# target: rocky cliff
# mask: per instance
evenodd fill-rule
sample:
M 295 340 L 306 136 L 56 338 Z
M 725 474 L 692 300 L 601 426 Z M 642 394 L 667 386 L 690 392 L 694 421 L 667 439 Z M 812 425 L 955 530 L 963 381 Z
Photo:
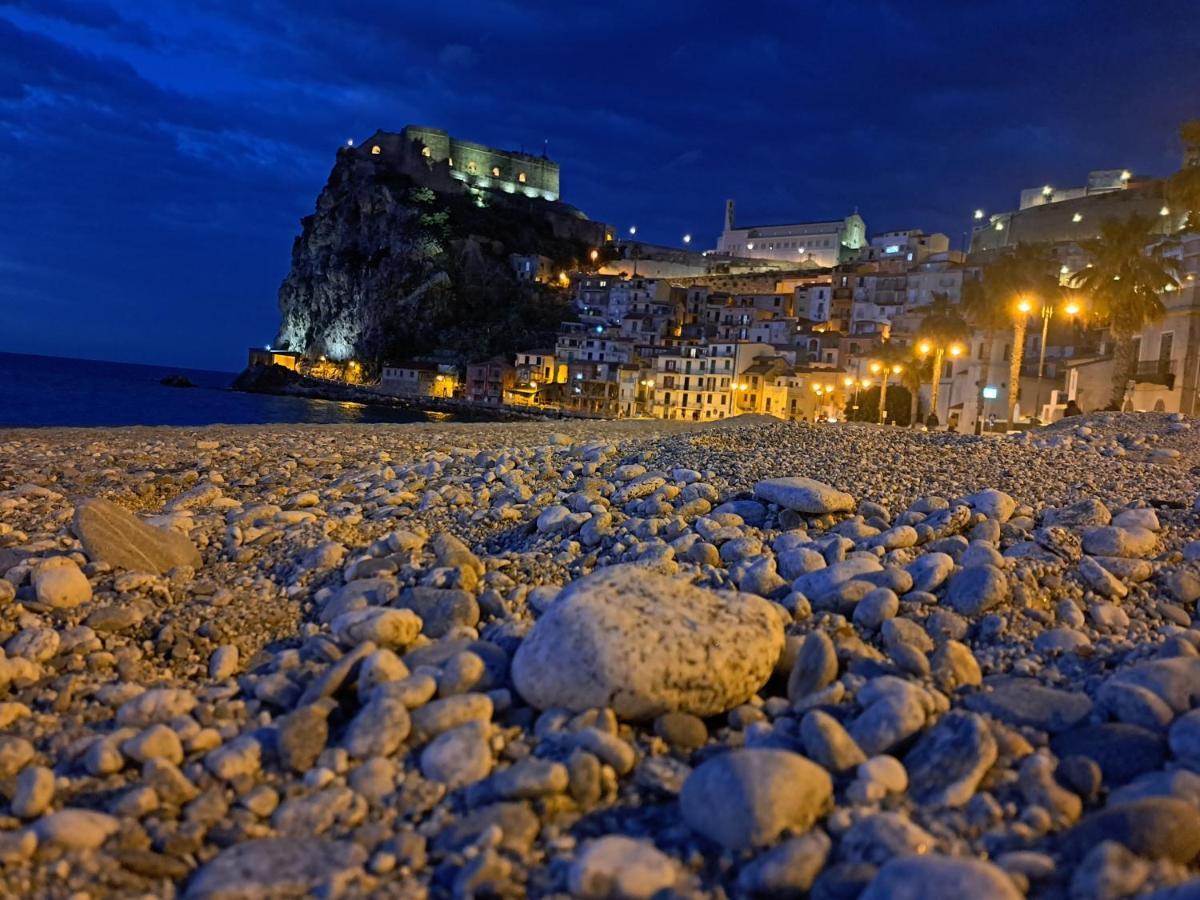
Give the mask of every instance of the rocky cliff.
M 445 164 L 431 166 L 419 159 L 380 159 L 354 149 L 342 149 L 313 214 L 305 218 L 293 246 L 291 269 L 278 292 L 282 321 L 275 346 L 338 358 L 357 358 L 371 370 L 385 362 L 442 349 L 459 362 L 545 340 L 568 313 L 565 293 L 557 288 L 518 282 L 509 260 L 509 254 L 541 254 L 563 269 L 581 263 L 604 229 L 565 204 L 470 189 L 446 175 Z

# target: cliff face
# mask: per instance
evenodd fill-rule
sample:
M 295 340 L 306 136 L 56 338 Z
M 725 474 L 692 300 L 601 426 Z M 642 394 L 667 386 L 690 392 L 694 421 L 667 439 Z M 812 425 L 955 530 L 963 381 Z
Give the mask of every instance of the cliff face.
M 544 255 L 563 268 L 582 262 L 603 229 L 566 205 L 499 194 L 474 195 L 440 170 L 373 159 L 355 150 L 342 150 L 312 215 L 305 218 L 293 246 L 291 270 L 278 291 L 282 321 L 275 346 L 342 359 L 356 357 L 371 370 L 384 362 L 441 349 L 462 361 L 498 352 L 510 352 L 553 331 L 567 312 L 565 294 L 555 288 L 518 282 L 507 257 L 512 253 Z

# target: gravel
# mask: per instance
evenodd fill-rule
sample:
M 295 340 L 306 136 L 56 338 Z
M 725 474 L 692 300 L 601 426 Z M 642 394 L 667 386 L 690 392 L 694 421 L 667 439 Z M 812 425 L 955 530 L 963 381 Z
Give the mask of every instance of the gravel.
M 1098 414 L 1004 439 L 859 426 L 728 420 L 712 427 L 651 422 L 10 431 L 0 433 L 0 887 L 6 896 L 674 896 L 1118 896 L 1198 890 L 1200 841 L 1200 506 L 1200 445 L 1189 419 L 1161 414 Z

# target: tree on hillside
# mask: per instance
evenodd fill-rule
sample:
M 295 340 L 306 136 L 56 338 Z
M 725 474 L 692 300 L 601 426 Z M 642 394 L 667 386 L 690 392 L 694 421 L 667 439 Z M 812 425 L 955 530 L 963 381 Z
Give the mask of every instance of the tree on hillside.
M 1081 248 L 1090 258 L 1089 266 L 1072 276 L 1072 283 L 1089 294 L 1095 313 L 1106 320 L 1114 338 L 1114 359 L 1111 404 L 1118 409 L 1123 401 L 1128 381 L 1136 374 L 1133 338 L 1148 324 L 1161 319 L 1166 314 L 1160 292 L 1178 287 L 1182 266 L 1179 260 L 1165 254 L 1171 245 L 1154 234 L 1156 220 L 1145 216 L 1135 216 L 1123 221 L 1111 220 L 1102 223 L 1100 237 L 1081 243 Z
M 1011 423 L 1019 392 L 1021 367 L 1029 310 L 1039 309 L 1041 304 L 1052 301 L 1061 289 L 1054 273 L 1057 264 L 1046 245 L 1022 244 L 1008 250 L 983 268 L 981 280 L 965 284 L 962 308 L 970 322 L 985 333 L 983 353 L 985 371 L 979 387 L 978 410 L 983 410 L 983 390 L 988 380 L 992 346 L 996 334 L 1008 328 L 1013 328 L 1013 343 L 1010 360 L 1007 420 Z M 1020 311 L 1023 304 L 1027 311 Z
M 1182 124 L 1179 133 L 1184 146 L 1184 165 L 1167 180 L 1167 192 L 1170 208 L 1187 216 L 1183 223 L 1185 227 L 1200 228 L 1200 119 L 1193 119 Z

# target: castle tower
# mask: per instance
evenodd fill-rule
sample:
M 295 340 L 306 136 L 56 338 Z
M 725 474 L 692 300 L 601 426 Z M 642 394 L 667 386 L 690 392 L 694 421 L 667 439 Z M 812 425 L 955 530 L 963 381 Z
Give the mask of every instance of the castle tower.
M 735 202 L 731 199 L 727 199 L 725 205 L 725 218 L 724 231 L 727 232 L 734 230 L 735 212 Z

